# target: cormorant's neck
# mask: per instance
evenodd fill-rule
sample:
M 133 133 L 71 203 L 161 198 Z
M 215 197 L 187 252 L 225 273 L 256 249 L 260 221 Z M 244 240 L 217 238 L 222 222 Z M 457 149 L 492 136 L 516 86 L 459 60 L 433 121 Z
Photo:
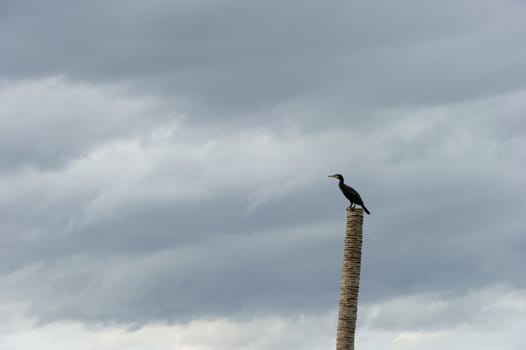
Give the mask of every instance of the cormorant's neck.
M 344 184 L 344 179 L 342 178 L 340 178 L 339 181 L 340 184 Z

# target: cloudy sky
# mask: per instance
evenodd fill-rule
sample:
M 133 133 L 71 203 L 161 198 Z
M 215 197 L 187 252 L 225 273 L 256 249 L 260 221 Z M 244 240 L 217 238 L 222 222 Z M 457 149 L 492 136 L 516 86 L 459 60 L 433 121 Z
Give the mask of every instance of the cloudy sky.
M 524 349 L 526 345 L 526 89 L 526 4 L 523 0 L 387 1 L 177 0 L 128 1 L 0 0 L 0 348 L 8 350 L 75 350 L 100 349 L 131 350 L 209 350 L 334 349 L 346 204 L 330 174 L 343 173 L 347 182 L 359 190 L 372 213 L 365 219 L 357 346 L 360 350 Z

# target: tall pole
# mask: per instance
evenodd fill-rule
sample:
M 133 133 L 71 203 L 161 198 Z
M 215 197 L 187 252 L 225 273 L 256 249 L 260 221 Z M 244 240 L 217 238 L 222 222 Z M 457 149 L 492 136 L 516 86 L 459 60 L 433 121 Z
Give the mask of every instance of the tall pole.
M 340 290 L 338 321 L 336 344 L 336 350 L 354 350 L 355 331 L 356 327 L 359 285 L 360 279 L 362 240 L 363 210 L 360 208 L 347 208 L 346 235 L 344 249 L 343 267 Z

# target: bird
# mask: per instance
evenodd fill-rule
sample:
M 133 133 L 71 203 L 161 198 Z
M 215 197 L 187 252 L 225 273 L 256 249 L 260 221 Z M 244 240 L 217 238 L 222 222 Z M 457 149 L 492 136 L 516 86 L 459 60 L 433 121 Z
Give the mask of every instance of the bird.
M 337 174 L 333 175 L 329 175 L 329 177 L 335 178 L 339 180 L 339 187 L 342 192 L 346 198 L 350 201 L 350 205 L 349 208 L 354 208 L 356 204 L 357 205 L 360 205 L 363 209 L 369 216 L 370 212 L 369 211 L 366 207 L 361 197 L 357 191 L 353 188 L 345 184 L 343 176 L 340 174 Z

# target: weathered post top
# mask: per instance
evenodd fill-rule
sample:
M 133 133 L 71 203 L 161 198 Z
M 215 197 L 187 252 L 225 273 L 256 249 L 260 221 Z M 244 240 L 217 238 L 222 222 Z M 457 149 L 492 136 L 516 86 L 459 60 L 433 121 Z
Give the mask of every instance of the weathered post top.
M 346 210 L 347 214 L 347 218 L 348 220 L 352 217 L 356 218 L 357 219 L 359 218 L 360 221 L 363 221 L 363 213 L 364 213 L 363 209 L 359 207 L 351 208 L 348 207 Z
M 341 284 L 340 289 L 339 306 L 338 323 L 336 345 L 336 350 L 354 350 L 354 344 L 357 314 L 359 284 L 360 280 L 361 255 L 363 236 L 362 232 L 363 222 L 363 210 L 360 208 L 347 208 L 346 232 Z

